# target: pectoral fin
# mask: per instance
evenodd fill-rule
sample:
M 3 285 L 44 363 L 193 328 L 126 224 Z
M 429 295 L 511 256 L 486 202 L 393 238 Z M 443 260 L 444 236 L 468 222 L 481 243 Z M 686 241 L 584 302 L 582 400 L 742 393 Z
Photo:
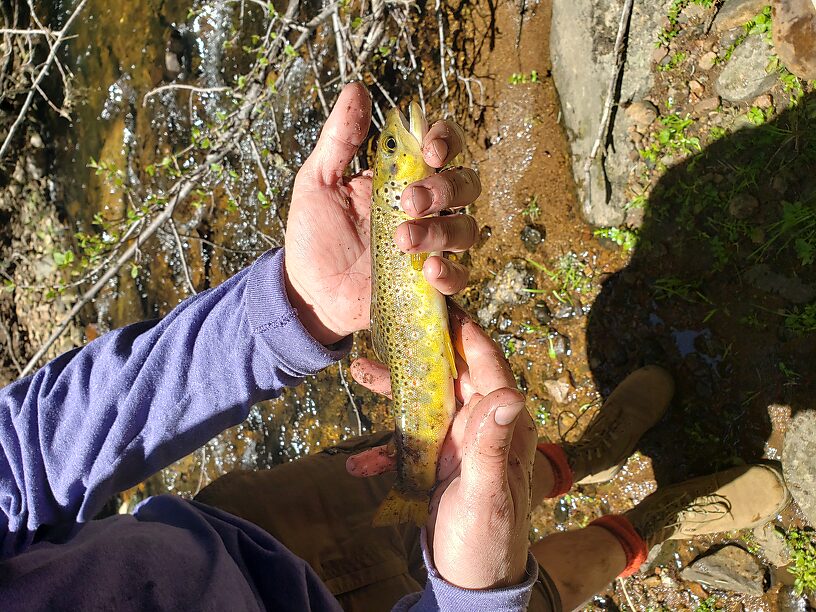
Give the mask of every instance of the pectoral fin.
M 429 253 L 415 253 L 410 255 L 412 268 L 417 271 L 421 271 L 424 263 L 427 259 L 429 257 Z
M 455 356 L 454 349 L 449 331 L 445 335 L 445 341 L 444 343 L 446 356 L 449 362 L 450 370 L 452 375 L 454 379 L 458 378 L 458 374 L 455 362 Z

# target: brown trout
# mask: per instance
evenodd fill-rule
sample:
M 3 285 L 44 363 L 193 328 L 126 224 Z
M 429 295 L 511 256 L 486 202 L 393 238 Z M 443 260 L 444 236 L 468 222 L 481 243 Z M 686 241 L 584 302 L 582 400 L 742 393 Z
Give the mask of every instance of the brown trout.
M 409 184 L 430 176 L 435 171 L 424 162 L 420 146 L 428 128 L 420 106 L 412 102 L 408 122 L 398 108 L 390 111 L 379 139 L 374 165 L 371 217 L 372 289 L 371 321 L 373 341 L 378 358 L 390 368 L 397 458 L 397 481 L 374 517 L 374 526 L 392 525 L 412 521 L 422 526 L 427 519 L 430 495 L 436 483 L 437 459 L 456 409 L 453 380 L 456 376 L 453 348 L 451 343 L 445 298 L 427 282 L 422 273 L 422 265 L 428 254 L 414 255 L 402 253 L 395 244 L 394 237 L 397 225 L 411 218 L 401 210 L 400 195 Z

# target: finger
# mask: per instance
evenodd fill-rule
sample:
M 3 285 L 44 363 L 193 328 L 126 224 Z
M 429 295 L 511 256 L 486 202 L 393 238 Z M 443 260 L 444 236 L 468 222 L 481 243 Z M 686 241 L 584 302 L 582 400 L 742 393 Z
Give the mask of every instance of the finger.
M 346 469 L 349 474 L 356 477 L 368 477 L 377 475 L 396 470 L 396 455 L 392 446 L 388 445 L 384 445 L 363 451 L 355 455 L 349 457 L 346 462 Z
M 404 211 L 411 216 L 418 217 L 436 213 L 442 210 L 466 206 L 475 201 L 481 193 L 481 185 L 479 177 L 472 168 L 452 168 L 411 184 L 403 191 L 400 202 Z
M 475 244 L 478 238 L 478 226 L 474 218 L 469 215 L 456 214 L 442 217 L 431 217 L 407 221 L 399 225 L 395 233 L 395 241 L 400 250 L 406 253 L 445 251 L 460 252 L 466 250 Z
M 504 388 L 495 391 L 486 396 L 472 409 L 465 431 L 464 450 L 462 456 L 461 472 L 463 487 L 477 499 L 494 497 L 496 493 L 508 492 L 508 457 L 514 434 L 516 423 L 525 407 L 523 395 L 517 390 Z
M 343 88 L 332 111 L 323 128 L 314 150 L 304 165 L 304 170 L 311 176 L 327 185 L 334 185 L 341 179 L 346 168 L 368 135 L 371 117 L 371 98 L 365 86 L 361 83 L 350 83 Z
M 427 259 L 423 265 L 423 273 L 427 281 L 443 295 L 451 295 L 462 291 L 467 285 L 469 274 L 468 269 L 461 265 L 439 256 L 432 256 Z
M 464 132 L 459 125 L 451 121 L 441 120 L 433 124 L 423 140 L 422 150 L 425 161 L 432 167 L 439 168 L 449 163 L 464 147 Z
M 350 365 L 350 371 L 353 379 L 359 384 L 371 391 L 375 393 L 392 399 L 392 392 L 389 369 L 384 365 L 378 362 L 364 358 L 358 358 Z
M 481 395 L 475 394 L 469 403 L 465 404 L 457 413 L 452 423 L 446 440 L 442 447 L 438 461 L 437 478 L 440 482 L 449 478 L 454 472 L 458 470 L 461 463 L 466 428 L 473 406 L 478 404 L 482 397 Z
M 497 389 L 506 388 L 516 388 L 515 379 L 500 347 L 472 320 L 457 306 L 452 304 L 450 308 L 450 319 L 452 336 L 455 344 L 465 359 L 468 365 L 472 387 L 481 394 L 486 395 Z

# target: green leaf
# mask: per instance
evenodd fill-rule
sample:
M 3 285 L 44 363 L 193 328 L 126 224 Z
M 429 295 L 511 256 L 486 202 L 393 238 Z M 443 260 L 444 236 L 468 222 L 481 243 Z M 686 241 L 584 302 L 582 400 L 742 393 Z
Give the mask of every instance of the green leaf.
M 135 263 L 131 263 L 130 271 L 130 275 L 132 279 L 136 279 L 138 277 L 139 273 L 139 266 Z

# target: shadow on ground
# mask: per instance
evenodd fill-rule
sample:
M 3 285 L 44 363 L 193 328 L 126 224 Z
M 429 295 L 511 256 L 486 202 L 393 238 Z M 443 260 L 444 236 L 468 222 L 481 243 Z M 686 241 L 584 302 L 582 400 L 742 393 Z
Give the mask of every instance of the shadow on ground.
M 750 125 L 720 138 L 699 154 L 668 170 L 647 201 L 638 250 L 627 267 L 606 279 L 591 312 L 587 330 L 587 353 L 594 377 L 605 396 L 633 369 L 646 363 L 662 363 L 675 375 L 678 393 L 667 417 L 643 439 L 640 450 L 651 457 L 659 485 L 762 458 L 780 456 L 782 434 L 790 417 L 785 405 L 794 412 L 814 408 L 816 301 L 816 96 L 811 96 L 762 126 Z

